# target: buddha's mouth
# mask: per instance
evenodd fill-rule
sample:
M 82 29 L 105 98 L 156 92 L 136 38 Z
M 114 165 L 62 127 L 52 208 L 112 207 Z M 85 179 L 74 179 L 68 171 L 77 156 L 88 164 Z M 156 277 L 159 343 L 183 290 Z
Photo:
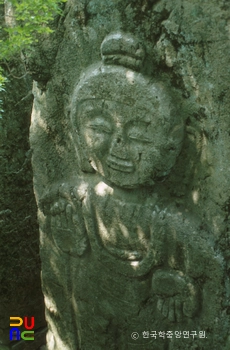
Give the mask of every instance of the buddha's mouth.
M 134 166 L 132 162 L 127 160 L 120 159 L 113 156 L 109 156 L 106 163 L 107 163 L 108 166 L 114 170 L 127 173 L 132 173 L 134 170 Z

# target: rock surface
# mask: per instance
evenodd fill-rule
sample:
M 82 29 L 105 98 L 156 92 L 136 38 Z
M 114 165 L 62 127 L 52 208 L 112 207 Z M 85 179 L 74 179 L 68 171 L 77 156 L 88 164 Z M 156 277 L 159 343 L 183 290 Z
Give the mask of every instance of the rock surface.
M 229 336 L 229 189 L 228 161 L 230 148 L 229 119 L 229 1 L 117 1 L 75 1 L 67 1 L 63 17 L 56 21 L 56 32 L 40 43 L 28 63 L 33 72 L 35 101 L 33 110 L 30 139 L 33 155 L 34 185 L 39 215 L 42 268 L 42 279 L 48 325 L 47 346 L 48 350 L 105 349 L 165 349 L 169 350 L 202 349 L 228 349 L 230 345 Z

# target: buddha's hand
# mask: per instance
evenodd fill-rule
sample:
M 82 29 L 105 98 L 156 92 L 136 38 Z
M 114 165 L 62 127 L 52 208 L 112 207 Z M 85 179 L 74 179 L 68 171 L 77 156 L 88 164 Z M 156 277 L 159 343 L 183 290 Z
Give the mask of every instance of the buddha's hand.
M 75 196 L 71 192 L 66 184 L 64 184 L 59 187 L 58 191 L 54 197 L 50 200 L 48 204 L 46 202 L 46 214 L 49 219 L 49 229 L 53 237 L 54 241 L 58 248 L 64 252 L 69 254 L 73 256 L 80 256 L 86 251 L 88 244 L 88 238 L 86 232 L 85 226 L 81 211 L 81 205 Z
M 171 270 L 158 270 L 153 274 L 152 283 L 152 293 L 158 297 L 157 306 L 158 310 L 166 317 L 173 322 L 181 322 L 184 317 L 193 317 L 196 313 L 199 306 L 198 289 L 190 278 L 186 276 L 184 276 L 182 272 Z

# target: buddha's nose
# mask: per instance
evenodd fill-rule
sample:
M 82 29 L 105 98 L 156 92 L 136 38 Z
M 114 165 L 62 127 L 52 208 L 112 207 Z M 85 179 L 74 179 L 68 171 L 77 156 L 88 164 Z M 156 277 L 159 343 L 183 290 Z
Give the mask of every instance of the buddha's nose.
M 124 137 L 121 136 L 123 135 L 115 135 L 115 136 L 112 141 L 110 150 L 110 154 L 113 156 L 118 157 L 116 158 L 126 159 L 128 158 L 127 149 L 125 142 Z

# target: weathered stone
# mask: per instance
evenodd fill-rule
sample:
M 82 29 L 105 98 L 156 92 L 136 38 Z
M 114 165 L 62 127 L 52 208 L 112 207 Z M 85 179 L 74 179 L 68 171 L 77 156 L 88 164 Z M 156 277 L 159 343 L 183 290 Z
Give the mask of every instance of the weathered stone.
M 39 211 L 43 290 L 48 324 L 47 346 L 48 350 L 135 349 L 177 350 L 194 349 L 228 349 L 229 302 L 228 257 L 229 238 L 228 233 L 229 190 L 227 174 L 230 139 L 224 129 L 228 124 L 228 89 L 226 79 L 222 78 L 228 60 L 218 52 L 229 47 L 227 24 L 227 8 L 213 1 L 206 3 L 174 0 L 170 1 L 132 2 L 78 1 L 67 3 L 64 34 L 52 72 L 52 77 L 41 90 L 35 82 L 34 90 L 35 98 L 31 129 L 31 144 L 33 151 L 34 185 Z M 56 31 L 62 30 L 62 23 Z

